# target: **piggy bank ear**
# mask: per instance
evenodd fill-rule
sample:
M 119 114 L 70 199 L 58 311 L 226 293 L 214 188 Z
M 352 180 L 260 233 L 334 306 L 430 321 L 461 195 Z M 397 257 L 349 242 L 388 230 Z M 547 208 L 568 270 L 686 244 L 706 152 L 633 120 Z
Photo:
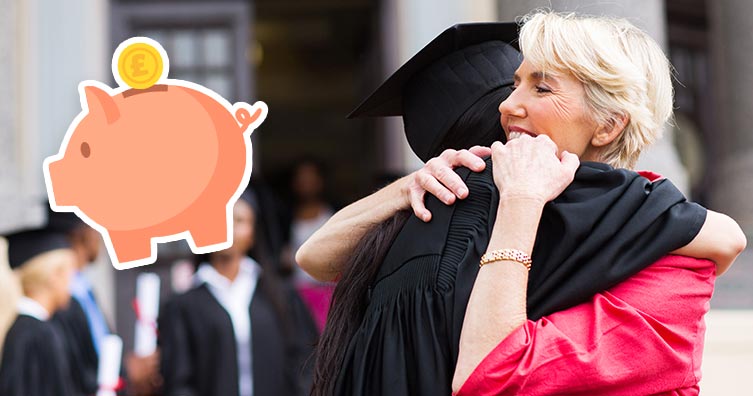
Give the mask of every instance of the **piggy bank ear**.
M 85 86 L 84 91 L 86 102 L 89 110 L 89 114 L 97 118 L 104 118 L 108 124 L 116 121 L 119 117 L 119 111 L 117 106 L 112 97 L 108 93 L 97 87 L 93 86 Z

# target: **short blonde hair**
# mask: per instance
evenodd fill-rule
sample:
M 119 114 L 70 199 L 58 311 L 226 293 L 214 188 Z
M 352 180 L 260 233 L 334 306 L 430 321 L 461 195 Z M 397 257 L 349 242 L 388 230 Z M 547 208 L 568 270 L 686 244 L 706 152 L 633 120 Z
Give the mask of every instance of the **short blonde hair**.
M 627 117 L 625 128 L 615 140 L 601 149 L 599 160 L 615 167 L 633 168 L 642 150 L 659 138 L 665 124 L 672 116 L 673 92 L 670 63 L 658 44 L 647 34 L 625 19 L 605 17 L 596 17 L 539 10 L 523 17 L 520 35 L 520 47 L 525 60 L 545 72 L 549 71 L 572 74 L 583 83 L 587 105 L 598 125 L 611 126 L 621 117 Z
M 39 289 L 45 289 L 50 282 L 58 273 L 61 266 L 65 265 L 71 268 L 76 262 L 76 258 L 72 250 L 67 248 L 62 248 L 49 251 L 35 256 L 21 265 L 15 272 L 19 279 L 22 290 L 25 295 L 30 295 L 35 293 Z

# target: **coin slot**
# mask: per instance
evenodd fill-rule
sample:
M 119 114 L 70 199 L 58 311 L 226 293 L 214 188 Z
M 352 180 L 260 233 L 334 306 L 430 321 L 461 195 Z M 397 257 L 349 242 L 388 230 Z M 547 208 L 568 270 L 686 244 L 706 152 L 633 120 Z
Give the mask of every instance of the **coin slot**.
M 155 85 L 151 87 L 144 89 L 128 89 L 122 92 L 123 97 L 126 98 L 143 93 L 152 92 L 169 92 L 169 86 L 160 84 L 161 85 Z
M 88 158 L 89 157 L 91 153 L 91 149 L 88 143 L 87 142 L 83 142 L 80 147 L 81 152 L 84 158 Z

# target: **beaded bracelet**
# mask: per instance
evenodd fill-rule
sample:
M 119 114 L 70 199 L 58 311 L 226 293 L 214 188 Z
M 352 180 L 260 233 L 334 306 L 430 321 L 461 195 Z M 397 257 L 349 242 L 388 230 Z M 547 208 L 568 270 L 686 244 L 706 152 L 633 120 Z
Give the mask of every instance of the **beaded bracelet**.
M 480 267 L 493 262 L 505 260 L 518 262 L 526 267 L 530 271 L 532 260 L 528 254 L 516 249 L 501 249 L 486 253 L 483 255 L 479 264 Z

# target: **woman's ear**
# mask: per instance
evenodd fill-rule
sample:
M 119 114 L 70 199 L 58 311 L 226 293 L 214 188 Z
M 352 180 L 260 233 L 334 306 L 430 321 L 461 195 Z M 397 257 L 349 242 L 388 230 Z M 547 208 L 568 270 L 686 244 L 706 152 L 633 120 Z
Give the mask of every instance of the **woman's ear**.
M 605 125 L 599 128 L 593 136 L 591 142 L 592 146 L 597 147 L 603 147 L 614 141 L 624 130 L 629 120 L 629 116 L 625 114 L 615 114 L 613 118 Z

